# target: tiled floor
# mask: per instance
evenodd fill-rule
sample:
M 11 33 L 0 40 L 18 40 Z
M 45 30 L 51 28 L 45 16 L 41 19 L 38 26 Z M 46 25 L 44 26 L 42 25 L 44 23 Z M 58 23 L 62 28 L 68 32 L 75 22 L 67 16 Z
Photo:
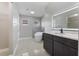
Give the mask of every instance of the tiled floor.
M 47 52 L 43 49 L 43 42 L 41 41 L 42 42 L 37 42 L 33 39 L 23 39 L 19 40 L 19 41 L 16 51 L 15 55 L 18 56 L 49 56 Z

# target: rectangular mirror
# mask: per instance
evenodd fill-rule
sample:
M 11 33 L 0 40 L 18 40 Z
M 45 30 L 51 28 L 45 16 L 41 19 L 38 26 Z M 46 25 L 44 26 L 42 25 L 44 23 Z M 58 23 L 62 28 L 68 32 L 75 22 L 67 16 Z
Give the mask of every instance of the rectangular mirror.
M 70 28 L 78 28 L 79 26 L 79 16 L 75 16 L 73 17 L 68 17 L 67 27 Z M 77 15 L 79 14 L 75 14 L 73 15 Z
M 55 16 L 53 16 L 52 23 L 53 28 L 69 28 L 78 29 L 79 27 L 79 7 L 74 9 L 73 9 L 69 11 L 63 13 Z

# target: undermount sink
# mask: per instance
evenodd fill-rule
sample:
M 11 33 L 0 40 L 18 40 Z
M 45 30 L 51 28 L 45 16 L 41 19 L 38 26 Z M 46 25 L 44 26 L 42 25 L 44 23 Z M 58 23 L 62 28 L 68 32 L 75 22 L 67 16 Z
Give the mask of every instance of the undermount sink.
M 54 33 L 57 35 L 65 35 L 70 36 L 74 34 L 69 33 Z
M 63 33 L 54 33 L 57 34 L 65 34 Z

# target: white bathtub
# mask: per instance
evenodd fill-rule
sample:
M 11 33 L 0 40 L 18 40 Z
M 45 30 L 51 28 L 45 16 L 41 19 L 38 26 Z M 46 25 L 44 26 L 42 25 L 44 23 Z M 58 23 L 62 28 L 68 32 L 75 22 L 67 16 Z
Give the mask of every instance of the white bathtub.
M 4 48 L 6 49 L 0 49 L 0 56 L 9 56 L 10 50 L 9 52 L 9 48 Z

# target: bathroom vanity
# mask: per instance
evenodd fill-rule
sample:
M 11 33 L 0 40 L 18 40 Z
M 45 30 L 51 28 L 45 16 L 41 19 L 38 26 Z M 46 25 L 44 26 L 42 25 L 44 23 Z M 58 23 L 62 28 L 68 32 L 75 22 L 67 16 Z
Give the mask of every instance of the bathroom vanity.
M 42 38 L 44 43 L 43 46 L 47 53 L 51 55 L 52 56 L 78 56 L 78 38 L 76 34 L 72 35 L 74 34 L 69 34 L 65 33 L 61 34 L 63 33 L 55 33 L 49 32 L 51 33 L 43 33 L 43 38 Z

